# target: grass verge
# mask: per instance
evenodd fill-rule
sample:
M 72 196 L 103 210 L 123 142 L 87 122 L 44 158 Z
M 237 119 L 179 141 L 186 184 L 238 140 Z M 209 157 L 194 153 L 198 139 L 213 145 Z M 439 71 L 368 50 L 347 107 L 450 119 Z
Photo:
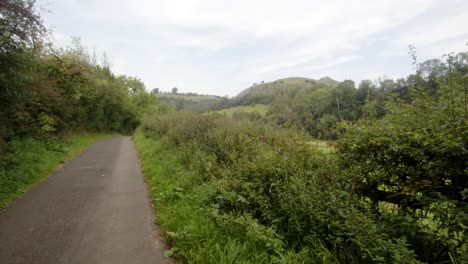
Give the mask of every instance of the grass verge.
M 219 221 L 208 201 L 216 190 L 213 181 L 202 181 L 196 171 L 191 169 L 183 164 L 184 150 L 158 140 L 145 136 L 137 131 L 133 138 L 141 160 L 143 172 L 150 191 L 153 204 L 157 211 L 158 222 L 172 246 L 172 250 L 166 251 L 166 256 L 175 257 L 183 263 L 322 263 L 333 263 L 334 256 L 327 250 L 323 248 L 305 248 L 298 252 L 290 250 L 284 250 L 278 253 L 269 243 L 259 243 L 258 235 L 270 229 L 263 227 L 250 219 L 246 219 L 236 225 L 229 221 Z M 249 232 L 242 231 L 245 224 L 250 224 Z M 315 261 L 311 262 L 311 255 Z
M 116 135 L 117 134 L 89 134 L 81 133 L 79 134 L 74 134 L 60 140 L 56 140 L 51 139 L 44 141 L 31 138 L 26 138 L 14 140 L 8 144 L 7 150 L 0 157 L 0 208 L 5 207 L 47 176 L 61 163 L 70 158 L 76 155 L 91 144 L 105 138 Z

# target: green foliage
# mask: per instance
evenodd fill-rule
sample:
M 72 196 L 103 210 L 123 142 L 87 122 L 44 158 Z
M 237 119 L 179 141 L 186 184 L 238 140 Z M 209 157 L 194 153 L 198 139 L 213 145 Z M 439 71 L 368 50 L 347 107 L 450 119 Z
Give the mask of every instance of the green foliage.
M 366 119 L 347 127 L 342 139 L 338 145 L 342 166 L 348 169 L 353 181 L 355 191 L 371 200 L 376 210 L 391 228 L 394 235 L 406 237 L 421 260 L 442 262 L 451 259 L 457 262 L 468 255 L 468 228 L 466 224 L 468 217 L 468 205 L 466 199 L 466 193 L 468 189 L 467 172 L 467 162 L 468 158 L 467 145 L 468 128 L 466 110 L 466 84 L 467 76 L 462 66 L 444 74 L 437 69 L 444 68 L 435 62 L 437 74 L 432 73 L 422 79 L 414 89 L 411 104 L 403 102 L 387 103 L 385 116 L 380 119 Z M 436 91 L 431 78 L 438 79 Z M 453 67 L 451 61 L 457 58 L 449 58 L 449 68 Z M 387 210 L 393 204 L 394 210 Z M 398 224 L 400 228 L 393 228 Z
M 217 108 L 230 109 L 236 109 L 236 107 L 248 107 L 248 105 L 260 104 L 268 107 L 267 115 L 269 119 L 278 125 L 285 127 L 293 127 L 306 130 L 311 135 L 317 138 L 326 139 L 336 138 L 337 134 L 335 129 L 339 120 L 346 120 L 350 121 L 355 120 L 359 117 L 360 103 L 357 98 L 356 90 L 352 81 L 347 80 L 340 83 L 328 78 L 324 78 L 317 80 L 302 78 L 287 78 L 269 83 L 264 83 L 251 87 L 240 93 L 236 98 L 222 102 Z
M 157 103 L 155 95 L 146 94 L 143 82 L 135 78 L 124 76 L 114 76 L 108 67 L 92 63 L 90 57 L 77 39 L 73 39 L 72 48 L 58 49 L 45 42 L 43 35 L 47 32 L 43 26 L 34 1 L 7 0 L 0 2 L 0 206 L 3 206 L 26 190 L 31 185 L 43 178 L 61 161 L 86 145 L 102 137 L 97 135 L 82 135 L 62 143 L 57 143 L 66 135 L 78 131 L 111 131 L 125 133 L 130 133 L 137 127 L 144 112 Z
M 173 246 L 170 253 L 186 263 L 271 263 L 268 256 L 254 243 L 242 241 L 234 235 L 235 231 L 230 225 L 222 225 L 222 221 L 218 222 L 213 218 L 209 216 L 211 211 L 206 202 L 214 191 L 212 186 L 202 183 L 197 172 L 181 165 L 186 157 L 184 151 L 177 151 L 174 147 L 146 137 L 140 133 L 136 133 L 134 138 L 142 163 L 143 171 L 150 189 L 152 198 L 158 213 L 158 222 L 166 232 L 167 238 Z
M 318 136 L 320 138 L 324 138 L 330 140 L 335 140 L 337 136 L 338 132 L 337 130 L 338 122 L 339 121 L 335 115 L 327 114 L 325 114 L 320 120 L 317 126 Z
M 287 78 L 267 83 L 255 84 L 242 92 L 235 97 L 231 99 L 226 98 L 212 107 L 212 110 L 220 110 L 238 106 L 245 106 L 261 104 L 264 105 L 270 105 L 280 97 L 288 98 L 290 101 L 295 97 L 297 93 L 303 90 L 313 90 L 319 87 L 332 87 L 336 86 L 337 82 L 327 77 L 317 80 L 296 77 L 294 78 Z
M 16 136 L 49 135 L 55 135 L 71 130 L 106 131 L 119 131 L 125 133 L 131 132 L 138 124 L 143 112 L 147 110 L 149 106 L 156 103 L 156 97 L 145 92 L 143 84 L 139 81 L 125 76 L 114 77 L 108 69 L 90 64 L 85 54 L 80 54 L 77 47 L 72 49 L 45 56 L 34 55 L 30 52 L 16 55 L 28 59 L 24 62 L 23 69 L 18 68 L 14 76 L 7 77 L 24 81 L 13 83 L 5 83 L 9 87 L 14 87 L 15 93 L 6 92 L 1 103 L 3 107 L 0 111 L 0 121 L 4 128 L 1 132 L 0 137 L 8 140 Z M 134 88 L 135 83 L 140 84 L 139 89 Z
M 232 101 L 223 101 L 224 106 L 240 104 L 268 103 L 267 119 L 250 114 L 216 115 L 184 112 L 159 111 L 143 120 L 138 140 L 163 148 L 145 154 L 152 163 L 160 163 L 167 155 L 177 157 L 168 161 L 157 171 L 148 172 L 156 178 L 162 177 L 168 181 L 167 186 L 157 187 L 157 205 L 170 209 L 166 220 L 172 223 L 168 233 L 174 244 L 173 254 L 189 262 L 318 263 L 340 262 L 345 263 L 440 263 L 444 262 L 461 263 L 468 258 L 467 237 L 467 215 L 466 145 L 467 131 L 466 84 L 467 78 L 466 53 L 448 57 L 446 66 L 434 61 L 421 65 L 417 75 L 397 80 L 381 79 L 376 82 L 363 81 L 357 90 L 351 80 L 331 85 L 298 78 L 278 82 L 256 85 Z M 313 147 L 307 134 L 298 131 L 303 130 L 317 138 L 330 139 L 341 137 L 337 152 L 319 150 Z M 307 82 L 310 87 L 294 87 L 293 82 Z M 194 241 L 207 241 L 202 246 Z
M 192 253 L 196 250 L 206 252 L 205 246 L 191 244 L 194 234 L 185 228 L 190 223 L 200 225 L 197 219 L 187 222 L 180 219 L 181 215 L 170 215 L 181 209 L 179 202 L 184 201 L 183 209 L 185 214 L 200 210 L 205 215 L 202 223 L 209 221 L 212 231 L 203 231 L 216 234 L 224 238 L 208 244 L 214 248 L 227 246 L 226 242 L 233 239 L 242 245 L 248 245 L 256 256 L 264 256 L 266 262 L 292 263 L 298 259 L 306 263 L 344 262 L 349 263 L 416 263 L 415 257 L 404 238 L 390 236 L 380 225 L 379 219 L 372 214 L 371 205 L 352 193 L 352 180 L 339 172 L 335 156 L 313 150 L 307 142 L 311 139 L 306 135 L 290 129 L 281 129 L 241 116 L 200 115 L 192 113 L 174 112 L 144 122 L 136 140 L 165 147 L 165 154 L 158 154 L 161 150 L 141 154 L 148 157 L 155 156 L 159 161 L 153 160 L 151 164 L 156 164 L 173 154 L 178 158 L 163 163 L 172 171 L 146 171 L 147 177 L 161 178 L 172 177 L 171 185 L 157 188 L 153 193 L 157 196 L 157 206 L 171 207 L 169 218 L 177 218 L 177 227 L 169 229 L 176 249 L 175 255 L 191 261 L 212 263 L 201 253 Z M 196 241 L 202 241 L 207 234 L 196 234 Z M 249 252 L 248 262 L 257 263 Z M 194 198 L 193 188 L 202 199 Z
M 92 143 L 107 137 L 112 136 L 112 134 L 78 134 L 60 139 L 39 140 L 32 138 L 26 138 L 14 140 L 10 143 L 4 152 L 0 157 L 0 207 L 4 207 L 27 190 L 34 184 L 46 177 L 59 163 L 63 163 L 67 158 L 71 157 Z
M 158 93 L 158 98 L 161 102 L 170 104 L 175 105 L 178 110 L 188 110 L 201 112 L 202 111 L 209 111 L 212 107 L 220 102 L 226 98 L 210 95 L 200 95 L 191 93 L 185 94 L 177 93 L 179 94 L 163 93 Z
M 214 112 L 216 113 L 223 114 L 232 115 L 237 112 L 250 113 L 254 112 L 258 113 L 258 114 L 263 117 L 267 115 L 266 114 L 268 110 L 268 106 L 263 104 L 255 104 L 257 105 L 247 106 L 238 106 L 220 110 Z
M 36 42 L 40 41 L 41 36 L 45 31 L 40 17 L 35 6 L 35 1 L 13 0 L 5 0 L 0 2 L 0 53 L 4 54 L 9 52 L 26 48 L 33 46 Z
M 336 129 L 339 125 L 334 120 L 350 122 L 354 122 L 360 119 L 366 119 L 381 118 L 387 114 L 386 104 L 401 101 L 407 103 L 412 103 L 414 98 L 410 90 L 419 90 L 433 97 L 440 96 L 443 87 L 442 83 L 449 83 L 448 76 L 462 75 L 467 73 L 466 58 L 466 53 L 461 53 L 450 57 L 450 63 L 444 63 L 437 59 L 429 60 L 420 64 L 416 63 L 418 74 L 394 80 L 385 78 L 381 78 L 374 82 L 363 80 L 356 89 L 354 82 L 349 80 L 338 82 L 325 78 L 318 80 L 303 78 L 287 78 L 268 83 L 257 84 L 245 90 L 233 99 L 226 99 L 218 104 L 215 109 L 227 109 L 238 106 L 245 106 L 257 104 L 264 104 L 268 106 L 267 116 L 269 120 L 283 127 L 293 127 L 304 130 L 314 137 L 320 139 L 334 139 L 340 137 Z
M 27 137 L 45 138 L 75 130 L 84 131 L 116 131 L 130 134 L 138 125 L 143 113 L 156 103 L 156 96 L 145 91 L 144 85 L 139 79 L 125 76 L 115 76 L 108 67 L 95 64 L 77 39 L 73 40 L 72 47 L 65 49 L 58 49 L 44 42 L 42 36 L 46 31 L 43 27 L 34 1 L 7 1 L 0 2 L 0 137 L 2 142 L 8 142 L 16 138 Z

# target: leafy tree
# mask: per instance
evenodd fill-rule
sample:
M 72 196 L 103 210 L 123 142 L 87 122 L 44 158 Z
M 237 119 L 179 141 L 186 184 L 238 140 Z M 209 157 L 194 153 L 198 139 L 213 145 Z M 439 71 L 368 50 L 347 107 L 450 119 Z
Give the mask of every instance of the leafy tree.
M 292 98 L 282 95 L 284 96 L 278 96 L 271 104 L 269 110 L 267 114 L 275 123 L 281 126 L 289 127 L 296 123 L 297 123 L 297 115 L 293 110 L 291 106 L 292 102 Z
M 9 52 L 21 50 L 26 48 L 30 48 L 42 41 L 42 35 L 46 32 L 35 6 L 36 1 L 14 0 L 2 0 L 0 3 L 0 53 L 4 54 Z
M 432 60 L 427 60 L 420 64 L 419 65 L 419 75 L 423 81 L 422 85 L 427 93 L 431 95 L 436 95 L 439 88 L 440 82 L 447 74 L 448 69 L 447 65 L 438 59 L 430 59 Z
M 332 95 L 336 103 L 336 111 L 332 111 L 339 117 L 340 120 L 356 120 L 358 115 L 358 111 L 357 104 L 355 97 L 356 90 L 354 82 L 350 80 L 346 80 L 338 84 L 336 88 L 332 90 Z
M 145 92 L 145 86 L 144 84 L 139 78 L 127 76 L 121 75 L 123 76 L 119 76 L 119 77 L 124 84 L 131 93 L 137 94 Z
M 396 80 L 395 84 L 395 88 L 394 93 L 396 94 L 397 98 L 406 102 L 407 103 L 411 103 L 412 97 L 411 99 L 410 88 L 412 86 L 409 81 L 404 79 L 405 78 L 400 78 Z
M 460 258 L 468 251 L 466 247 L 468 235 L 466 227 L 462 223 L 468 221 L 468 215 L 466 199 L 468 193 L 467 162 L 468 158 L 467 143 L 468 128 L 466 112 L 465 89 L 467 75 L 454 69 L 439 77 L 437 92 L 425 87 L 419 87 L 414 93 L 411 104 L 401 102 L 388 102 L 386 108 L 387 114 L 380 119 L 371 119 L 363 120 L 347 128 L 347 132 L 340 141 L 338 149 L 343 167 L 349 168 L 354 180 L 355 191 L 360 194 L 369 198 L 373 202 L 376 211 L 394 221 L 397 217 L 401 222 L 403 216 L 409 216 L 411 220 L 404 221 L 414 229 L 413 235 L 408 238 L 421 258 L 426 261 L 440 261 L 449 259 L 449 254 Z M 397 206 L 397 214 L 388 214 L 386 210 L 379 206 L 383 202 Z M 417 219 L 427 219 L 430 214 L 432 225 L 425 225 Z M 450 64 L 453 58 L 449 58 L 447 66 L 451 68 Z M 430 81 L 424 84 L 431 87 Z
M 31 119 L 31 117 L 24 108 L 24 102 L 28 100 L 28 95 L 24 88 L 31 83 L 31 79 L 27 77 L 29 73 L 34 74 L 34 59 L 37 54 L 37 47 L 41 42 L 41 38 L 45 31 L 37 11 L 36 10 L 34 1 L 26 1 L 6 0 L 0 2 L 0 145 L 3 140 L 11 138 L 16 132 L 15 123 Z M 19 117 L 16 121 L 12 116 Z
M 377 91 L 377 89 L 373 83 L 369 80 L 364 80 L 359 84 L 358 89 L 356 92 L 356 99 L 358 103 L 362 105 L 371 100 L 375 99 Z
M 318 135 L 319 138 L 324 139 L 331 140 L 335 140 L 337 136 L 337 132 L 338 118 L 334 115 L 329 114 L 325 114 L 320 120 L 317 126 Z

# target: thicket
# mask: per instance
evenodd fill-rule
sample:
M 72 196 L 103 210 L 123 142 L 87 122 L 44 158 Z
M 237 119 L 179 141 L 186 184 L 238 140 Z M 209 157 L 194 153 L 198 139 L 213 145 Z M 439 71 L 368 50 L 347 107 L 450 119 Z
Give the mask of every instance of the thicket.
M 379 119 L 371 118 L 361 119 L 357 123 L 346 126 L 346 130 L 338 144 L 338 155 L 343 170 L 347 170 L 353 183 L 353 191 L 363 197 L 368 198 L 374 212 L 385 222 L 396 227 L 392 230 L 393 234 L 406 236 L 413 250 L 417 253 L 421 260 L 432 263 L 442 263 L 450 260 L 454 263 L 468 261 L 468 128 L 467 93 L 468 69 L 467 52 L 447 57 L 447 64 L 441 64 L 432 60 L 438 71 L 432 70 L 432 74 L 424 74 L 420 64 L 415 77 L 414 85 L 410 91 L 410 103 L 400 100 L 385 104 L 386 115 Z
M 155 186 L 154 199 L 161 203 L 161 199 L 165 199 L 167 192 L 174 192 L 170 199 L 176 200 L 188 194 L 195 188 L 205 187 L 206 196 L 202 203 L 191 206 L 200 206 L 207 218 L 229 235 L 243 243 L 254 244 L 257 251 L 267 255 L 267 262 L 292 263 L 296 261 L 307 263 L 315 262 L 378 263 L 416 263 L 416 257 L 403 236 L 391 236 L 372 211 L 370 205 L 352 192 L 352 180 L 340 173 L 336 157 L 315 150 L 308 145 L 309 136 L 292 130 L 279 129 L 251 118 L 250 115 L 229 117 L 214 115 L 204 115 L 182 112 L 176 112 L 146 120 L 140 128 L 143 134 L 168 144 L 179 155 L 178 166 L 194 173 L 188 179 L 176 178 L 172 190 L 162 190 Z M 177 248 L 176 255 L 187 258 L 189 263 L 194 257 L 189 243 L 177 238 L 182 232 L 184 240 L 190 239 L 191 235 L 180 225 L 178 230 L 169 230 Z M 221 247 L 226 244 L 221 239 L 217 241 Z M 250 261 L 255 262 L 252 255 Z

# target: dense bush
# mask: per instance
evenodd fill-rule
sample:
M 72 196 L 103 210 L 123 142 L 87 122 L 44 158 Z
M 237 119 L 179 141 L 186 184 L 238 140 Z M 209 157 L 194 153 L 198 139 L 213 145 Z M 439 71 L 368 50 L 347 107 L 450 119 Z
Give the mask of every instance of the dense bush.
M 47 136 L 60 134 L 67 131 L 79 130 L 96 131 L 117 131 L 128 134 L 138 126 L 141 114 L 150 105 L 156 103 L 156 96 L 146 92 L 143 85 L 139 80 L 124 76 L 115 77 L 107 67 L 92 64 L 86 54 L 78 52 L 81 47 L 77 46 L 66 51 L 49 54 L 37 54 L 29 52 L 21 55 L 27 58 L 23 69 L 17 69 L 14 75 L 4 79 L 0 78 L 0 88 L 3 92 L 0 111 L 0 137 L 8 141 L 13 137 L 36 136 Z M 11 78 L 21 79 L 22 82 L 11 84 Z M 139 85 L 138 89 L 132 89 L 134 84 Z M 14 89 L 13 93 L 5 89 Z
M 239 239 L 249 239 L 254 236 L 256 240 L 268 253 L 272 260 L 279 260 L 292 250 L 298 252 L 312 251 L 317 252 L 317 245 L 326 246 L 318 251 L 330 253 L 336 261 L 351 263 L 413 263 L 417 262 L 404 236 L 388 234 L 380 221 L 373 213 L 370 204 L 352 192 L 352 180 L 339 172 L 335 157 L 313 149 L 307 143 L 309 137 L 293 130 L 279 129 L 256 120 L 252 120 L 244 117 L 230 118 L 225 116 L 175 112 L 152 119 L 150 123 L 143 122 L 142 130 L 146 135 L 159 139 L 175 147 L 181 153 L 180 164 L 196 173 L 197 179 L 190 184 L 209 184 L 212 193 L 204 203 L 204 210 L 221 226 L 229 225 L 235 227 L 235 233 Z M 313 261 L 311 256 L 304 253 L 304 261 Z
M 361 120 L 355 124 L 347 126 L 346 131 L 338 145 L 338 151 L 342 168 L 350 171 L 355 192 L 370 199 L 376 213 L 388 227 L 388 232 L 396 236 L 405 236 L 420 260 L 436 263 L 451 260 L 455 262 L 468 261 L 468 180 L 467 176 L 468 160 L 468 133 L 466 91 L 467 72 L 466 53 L 449 58 L 448 65 L 454 70 L 439 72 L 436 79 L 435 73 L 427 74 L 431 85 L 427 85 L 423 79 L 412 88 L 412 103 L 403 102 L 389 103 L 385 106 L 387 114 L 380 119 L 369 119 Z

